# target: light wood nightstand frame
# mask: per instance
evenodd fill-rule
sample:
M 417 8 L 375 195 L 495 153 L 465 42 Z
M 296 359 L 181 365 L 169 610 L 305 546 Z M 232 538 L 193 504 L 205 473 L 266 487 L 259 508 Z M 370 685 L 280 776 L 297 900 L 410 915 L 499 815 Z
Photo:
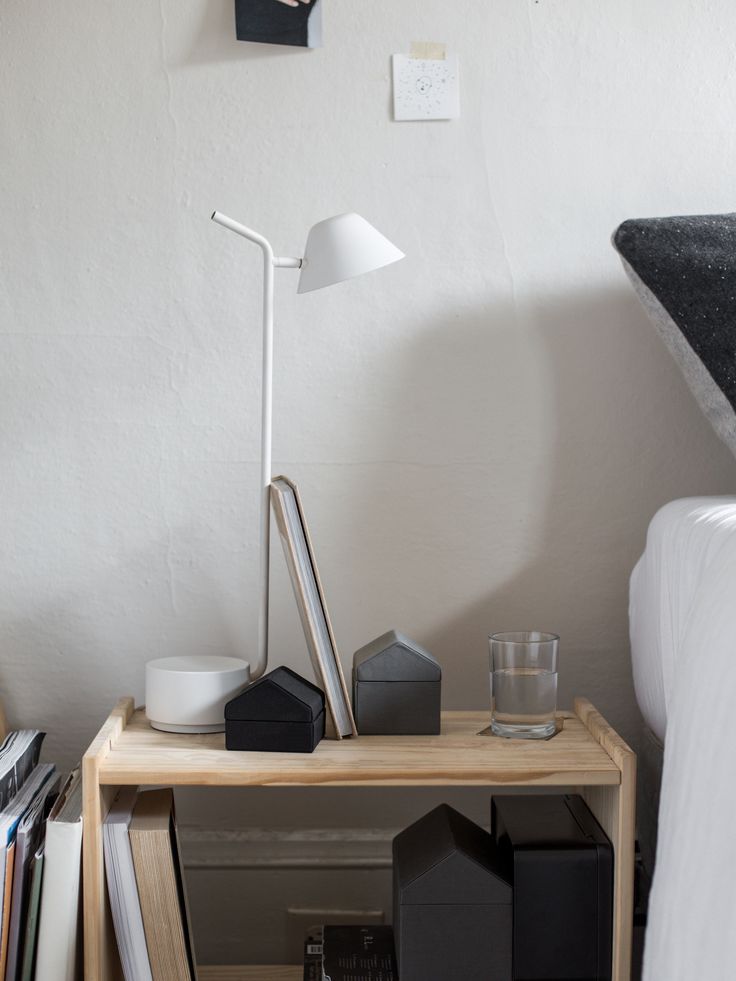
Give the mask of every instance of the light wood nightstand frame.
M 223 735 L 171 735 L 153 730 L 129 697 L 120 700 L 84 756 L 84 829 L 83 848 L 85 981 L 108 981 L 121 977 L 105 887 L 101 826 L 113 797 L 121 785 L 224 786 L 456 786 L 573 788 L 584 797 L 614 845 L 613 981 L 630 981 L 634 872 L 635 754 L 586 699 L 575 699 L 574 713 L 561 713 L 562 731 L 549 741 L 507 740 L 476 735 L 488 724 L 487 715 L 477 712 L 443 713 L 440 736 L 363 736 L 341 741 L 323 741 L 312 755 L 226 752 Z M 202 981 L 299 981 L 303 969 L 295 967 L 245 967 L 241 968 L 201 968 Z

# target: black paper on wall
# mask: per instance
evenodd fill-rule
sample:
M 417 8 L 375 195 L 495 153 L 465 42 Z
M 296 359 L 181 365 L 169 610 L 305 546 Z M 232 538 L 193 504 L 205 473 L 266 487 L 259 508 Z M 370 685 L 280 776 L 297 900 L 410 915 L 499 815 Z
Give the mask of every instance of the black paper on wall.
M 307 4 L 300 2 L 296 8 L 276 0 L 235 0 L 236 32 L 238 40 L 264 43 L 306 47 L 315 47 L 321 45 L 321 0 L 312 0 Z

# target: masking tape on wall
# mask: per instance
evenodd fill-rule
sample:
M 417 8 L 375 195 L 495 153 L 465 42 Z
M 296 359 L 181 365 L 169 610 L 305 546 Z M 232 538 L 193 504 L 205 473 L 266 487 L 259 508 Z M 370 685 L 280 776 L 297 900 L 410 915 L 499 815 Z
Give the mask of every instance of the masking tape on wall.
M 436 42 L 412 42 L 409 56 L 413 59 L 428 60 L 446 60 L 446 45 Z

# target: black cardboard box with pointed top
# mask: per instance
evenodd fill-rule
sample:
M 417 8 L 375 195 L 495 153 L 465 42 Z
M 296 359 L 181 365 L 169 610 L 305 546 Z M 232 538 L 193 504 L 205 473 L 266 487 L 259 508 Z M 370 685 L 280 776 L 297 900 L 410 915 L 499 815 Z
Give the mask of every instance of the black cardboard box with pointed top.
M 441 668 L 435 658 L 425 649 L 399 632 L 392 630 L 379 637 L 356 652 L 353 659 L 353 699 L 357 730 L 362 735 L 412 735 L 439 734 L 441 705 Z
M 512 981 L 512 887 L 496 866 L 492 839 L 488 833 L 451 807 L 443 804 L 400 833 L 393 842 L 394 878 L 394 932 L 400 981 Z
M 269 752 L 311 753 L 323 737 L 325 729 L 325 694 L 316 686 L 287 667 L 279 667 L 265 675 L 227 703 L 225 708 L 226 746 L 227 750 L 243 750 Z

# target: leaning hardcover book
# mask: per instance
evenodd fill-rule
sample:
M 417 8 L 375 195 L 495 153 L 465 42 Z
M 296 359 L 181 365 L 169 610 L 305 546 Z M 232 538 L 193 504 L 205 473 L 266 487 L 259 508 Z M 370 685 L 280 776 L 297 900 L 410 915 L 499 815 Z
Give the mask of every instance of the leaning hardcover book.
M 128 833 L 152 981 L 197 981 L 197 975 L 188 906 L 181 861 L 181 854 L 175 820 L 173 793 L 171 787 L 140 792 L 133 809 Z
M 69 776 L 46 821 L 43 874 L 37 932 L 35 981 L 76 981 L 82 976 L 82 921 L 81 865 L 82 827 L 82 781 L 80 768 L 76 768 Z
M 122 787 L 111 806 L 103 825 L 103 850 L 106 876 L 112 919 L 125 981 L 152 981 L 152 976 L 130 839 L 129 830 L 138 795 L 137 786 Z
M 36 767 L 40 772 L 46 768 L 47 777 L 40 777 L 31 803 L 17 826 L 10 909 L 7 962 L 4 981 L 20 981 L 26 925 L 30 901 L 31 867 L 45 832 L 45 821 L 59 790 L 59 777 L 51 763 Z M 28 779 L 27 785 L 31 784 L 33 776 Z
M 29 900 L 23 947 L 23 955 L 21 981 L 34 981 L 35 973 L 38 920 L 43 873 L 44 853 L 44 843 L 42 842 L 31 862 L 30 871 Z
M 10 917 L 12 902 L 18 827 L 44 786 L 54 779 L 55 769 L 54 764 L 39 764 L 25 781 L 21 789 L 0 814 L 0 866 L 2 870 L 2 911 L 0 923 L 0 977 L 5 978 L 10 944 Z
M 272 480 L 270 497 L 307 643 L 316 677 L 325 693 L 327 712 L 326 735 L 331 738 L 341 738 L 357 734 L 357 730 L 317 567 L 304 513 L 296 485 L 286 477 L 280 476 Z

